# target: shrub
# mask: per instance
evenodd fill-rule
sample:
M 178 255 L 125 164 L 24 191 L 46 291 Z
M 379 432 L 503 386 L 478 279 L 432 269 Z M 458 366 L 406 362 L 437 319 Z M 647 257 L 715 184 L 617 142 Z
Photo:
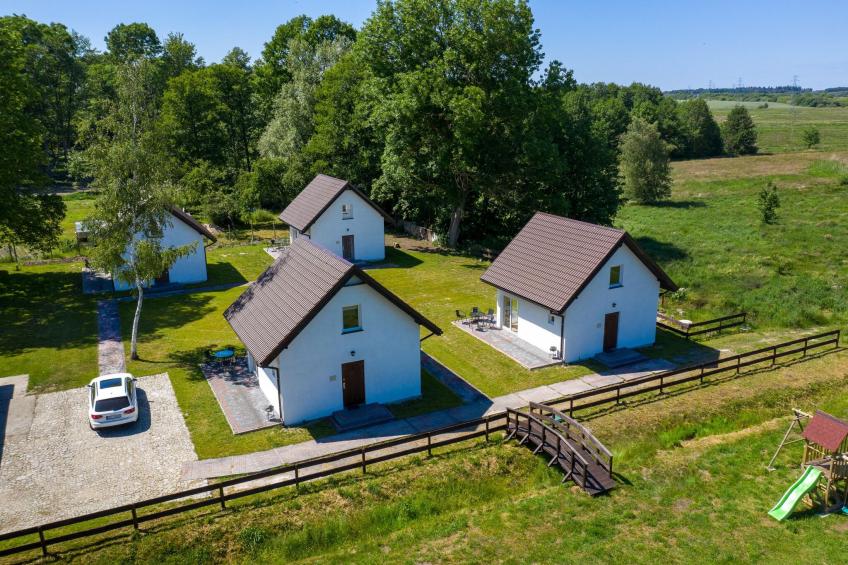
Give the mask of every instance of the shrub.
M 770 181 L 760 192 L 758 198 L 758 208 L 761 214 L 763 223 L 768 224 L 776 223 L 777 217 L 777 210 L 780 206 L 780 201 L 776 186 Z
M 801 137 L 803 143 L 809 150 L 820 143 L 820 133 L 817 127 L 813 126 L 805 127 L 802 132 Z

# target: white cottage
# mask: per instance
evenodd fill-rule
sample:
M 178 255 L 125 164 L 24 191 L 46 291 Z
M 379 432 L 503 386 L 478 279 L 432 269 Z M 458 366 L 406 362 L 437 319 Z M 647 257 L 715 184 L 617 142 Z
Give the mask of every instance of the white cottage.
M 625 231 L 578 221 L 538 211 L 480 278 L 497 289 L 497 323 L 502 330 L 513 332 L 519 337 L 542 350 L 553 352 L 565 362 L 574 362 L 612 349 L 641 347 L 653 344 L 656 336 L 656 319 L 660 289 L 676 290 L 677 286 Z
M 212 233 L 189 214 L 175 207 L 168 214 L 163 231 L 161 243 L 163 247 L 179 247 L 195 243 L 194 251 L 180 258 L 166 272 L 146 285 L 154 287 L 172 283 L 185 284 L 207 281 L 207 272 L 205 240 L 215 243 L 216 239 Z M 130 290 L 133 286 L 124 282 L 113 275 L 113 284 L 116 291 Z
M 420 326 L 439 336 L 440 329 L 376 281 L 359 267 L 305 238 L 297 238 L 280 256 L 223 314 L 248 350 L 248 368 L 256 373 L 262 391 L 287 425 L 327 416 L 338 410 L 368 403 L 391 403 L 421 396 Z
M 347 181 L 319 173 L 280 214 L 280 219 L 290 226 L 290 237 L 292 241 L 302 238 L 308 238 L 352 262 L 371 261 L 380 261 L 385 258 L 384 235 L 384 221 L 392 219 L 362 192 Z

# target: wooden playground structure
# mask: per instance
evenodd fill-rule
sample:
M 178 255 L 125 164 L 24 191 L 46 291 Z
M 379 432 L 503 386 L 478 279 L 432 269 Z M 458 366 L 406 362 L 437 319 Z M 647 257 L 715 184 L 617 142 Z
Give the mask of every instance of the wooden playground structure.
M 815 489 L 809 492 L 810 500 L 814 505 L 817 501 L 826 512 L 848 505 L 848 422 L 818 410 L 813 416 L 794 408 L 794 418 L 770 462 L 767 468 L 774 471 L 773 464 L 783 447 L 790 444 L 803 441 L 804 445 L 801 466 L 804 470 L 812 467 L 821 471 L 820 478 Z M 796 427 L 801 433 L 799 438 L 789 439 Z

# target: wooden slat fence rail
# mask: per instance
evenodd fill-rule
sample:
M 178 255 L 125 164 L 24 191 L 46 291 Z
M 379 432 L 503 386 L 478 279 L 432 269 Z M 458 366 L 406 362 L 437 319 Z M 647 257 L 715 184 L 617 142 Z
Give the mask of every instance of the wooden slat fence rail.
M 728 328 L 740 326 L 745 324 L 747 320 L 747 313 L 743 312 L 736 314 L 730 315 L 705 321 L 681 324 L 672 318 L 665 316 L 669 323 L 657 321 L 657 326 L 687 338 L 714 332 L 720 332 Z
M 48 555 L 48 547 L 60 543 L 128 527 L 139 529 L 139 524 L 208 506 L 217 505 L 224 509 L 228 501 L 293 485 L 297 488 L 302 483 L 353 470 L 367 471 L 368 466 L 426 451 L 431 456 L 434 449 L 481 437 L 488 441 L 490 434 L 507 429 L 505 411 L 426 432 L 406 436 L 303 461 L 211 484 L 79 516 L 6 533 L 0 535 L 0 543 L 25 537 L 38 536 L 37 541 L 0 549 L 0 556 L 40 549 L 43 555 Z M 118 521 L 48 537 L 50 531 L 108 517 L 117 517 Z M 246 483 L 278 476 L 282 479 L 272 483 L 230 491 L 226 490 Z M 142 510 L 178 500 L 184 504 L 141 514 Z
M 609 404 L 617 404 L 626 398 L 657 391 L 661 393 L 671 387 L 696 381 L 703 383 L 707 377 L 729 373 L 739 374 L 742 368 L 765 364 L 773 366 L 779 359 L 794 355 L 805 357 L 812 352 L 819 352 L 824 348 L 832 345 L 834 350 L 839 347 L 841 330 L 835 330 L 789 341 L 748 352 L 723 358 L 708 362 L 645 376 L 561 397 L 544 403 L 551 406 L 559 406 L 571 416 L 577 411 Z

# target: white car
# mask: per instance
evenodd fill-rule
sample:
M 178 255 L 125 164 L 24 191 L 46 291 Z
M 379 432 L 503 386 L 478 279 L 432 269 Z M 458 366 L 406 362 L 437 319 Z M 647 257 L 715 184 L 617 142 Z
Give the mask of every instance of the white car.
M 88 386 L 89 390 L 89 424 L 92 429 L 97 429 L 133 423 L 138 420 L 139 410 L 136 389 L 136 380 L 130 373 L 116 373 L 98 377 L 92 380 Z

